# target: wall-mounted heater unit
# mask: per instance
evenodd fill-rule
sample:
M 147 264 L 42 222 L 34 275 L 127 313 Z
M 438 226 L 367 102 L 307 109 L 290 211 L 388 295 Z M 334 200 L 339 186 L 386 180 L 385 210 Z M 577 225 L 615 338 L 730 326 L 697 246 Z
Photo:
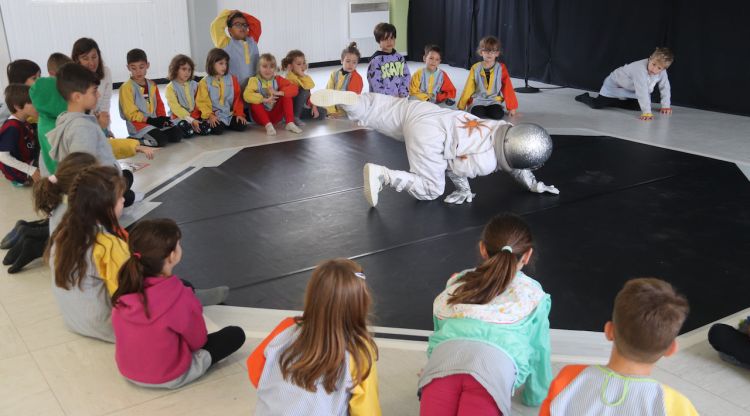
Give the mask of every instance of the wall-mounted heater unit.
M 363 57 L 369 57 L 378 49 L 378 45 L 373 36 L 373 30 L 376 25 L 381 22 L 390 22 L 388 2 L 353 2 L 349 4 L 349 40 L 357 43 L 360 52 Z

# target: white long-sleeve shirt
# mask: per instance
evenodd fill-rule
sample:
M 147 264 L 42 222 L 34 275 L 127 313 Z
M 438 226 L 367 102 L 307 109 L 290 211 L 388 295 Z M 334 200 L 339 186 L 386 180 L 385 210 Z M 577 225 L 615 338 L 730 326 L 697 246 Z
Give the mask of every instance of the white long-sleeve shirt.
M 655 75 L 648 74 L 648 58 L 627 64 L 614 70 L 605 80 L 599 94 L 607 97 L 616 98 L 634 98 L 638 100 L 642 113 L 651 113 L 651 94 L 658 83 L 661 99 L 661 108 L 670 108 L 671 91 L 666 69 Z
M 111 104 L 111 99 L 113 92 L 113 82 L 111 72 L 109 68 L 105 66 L 103 70 L 104 76 L 101 81 L 98 89 L 101 95 L 97 103 L 96 113 L 103 112 L 110 112 Z

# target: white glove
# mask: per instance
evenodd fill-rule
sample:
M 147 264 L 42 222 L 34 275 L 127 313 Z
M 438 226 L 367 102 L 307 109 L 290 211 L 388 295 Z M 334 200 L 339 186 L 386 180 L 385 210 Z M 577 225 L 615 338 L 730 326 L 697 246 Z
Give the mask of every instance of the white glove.
M 537 181 L 531 170 L 521 170 L 515 169 L 508 173 L 518 182 L 518 183 L 527 188 L 530 192 L 541 193 L 548 192 L 554 194 L 559 194 L 559 190 L 554 186 L 550 185 L 546 185 L 542 182 Z
M 468 178 L 456 176 L 452 171 L 448 171 L 448 176 L 454 184 L 456 190 L 444 199 L 445 203 L 457 204 L 461 204 L 465 202 L 472 202 L 473 198 L 477 195 L 473 193 L 472 194 L 469 183 Z
M 541 193 L 548 192 L 554 194 L 559 194 L 560 192 L 555 186 L 551 185 L 546 185 L 542 182 L 537 182 L 535 186 L 532 190 L 534 192 Z

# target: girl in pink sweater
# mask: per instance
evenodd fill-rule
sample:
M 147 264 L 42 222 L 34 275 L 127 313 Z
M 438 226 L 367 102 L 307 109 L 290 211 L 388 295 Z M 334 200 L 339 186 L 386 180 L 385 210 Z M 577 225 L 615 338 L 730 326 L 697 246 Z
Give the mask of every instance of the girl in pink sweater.
M 181 232 L 175 222 L 169 219 L 140 221 L 130 234 L 129 245 L 131 256 L 122 267 L 118 276 L 119 285 L 112 297 L 112 323 L 116 340 L 116 361 L 121 374 L 130 381 L 140 386 L 175 389 L 186 385 L 204 374 L 210 366 L 225 358 L 240 348 L 246 339 L 242 328 L 231 326 L 209 335 L 202 314 L 202 307 L 192 288 L 187 286 L 171 272 L 183 257 L 180 245 Z

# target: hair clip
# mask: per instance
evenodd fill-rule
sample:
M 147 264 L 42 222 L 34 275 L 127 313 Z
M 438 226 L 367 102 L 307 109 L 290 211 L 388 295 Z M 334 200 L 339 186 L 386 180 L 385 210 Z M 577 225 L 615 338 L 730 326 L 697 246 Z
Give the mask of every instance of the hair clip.
M 501 251 L 506 251 L 510 253 L 514 253 L 513 252 L 512 248 L 513 247 L 505 245 L 507 246 L 502 247 Z
M 58 180 L 56 176 L 54 175 L 52 175 L 48 177 L 49 182 L 55 184 L 59 183 L 58 182 Z
M 132 256 L 140 260 L 141 258 L 141 253 L 137 252 L 133 252 L 132 255 Z
M 354 274 L 355 276 L 360 278 L 364 280 L 366 279 L 366 277 L 364 273 L 360 272 L 355 272 Z

